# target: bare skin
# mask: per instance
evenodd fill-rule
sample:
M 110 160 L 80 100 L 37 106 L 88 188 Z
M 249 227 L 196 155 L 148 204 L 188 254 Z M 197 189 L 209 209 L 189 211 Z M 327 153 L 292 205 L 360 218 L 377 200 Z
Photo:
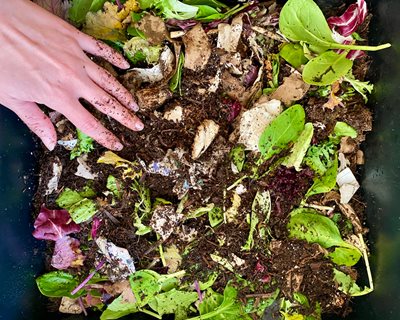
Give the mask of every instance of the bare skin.
M 144 124 L 132 113 L 139 109 L 131 94 L 114 78 L 105 70 L 99 67 L 87 57 L 86 52 L 103 58 L 119 68 L 125 69 L 129 67 L 128 62 L 118 53 L 106 45 L 82 33 L 64 21 L 31 2 L 27 0 L 3 1 L 0 8 L 0 103 L 15 112 L 21 119 L 43 142 L 49 150 L 53 150 L 57 142 L 57 137 L 55 129 L 49 118 L 41 110 L 37 104 L 43 104 L 61 113 L 78 128 L 104 146 L 112 150 L 121 150 L 123 146 L 117 137 L 107 129 L 79 103 L 79 99 L 83 98 L 99 110 L 134 131 L 142 130 Z

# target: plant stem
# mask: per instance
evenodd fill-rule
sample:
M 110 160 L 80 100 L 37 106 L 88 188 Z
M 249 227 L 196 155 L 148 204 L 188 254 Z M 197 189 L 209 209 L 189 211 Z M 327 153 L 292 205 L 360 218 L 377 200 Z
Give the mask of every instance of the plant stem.
M 377 51 L 385 49 L 391 47 L 391 44 L 389 43 L 384 44 L 377 46 L 372 46 L 352 45 L 348 45 L 336 43 L 332 43 L 331 42 L 330 47 L 333 48 L 348 50 L 353 50 L 372 51 Z
M 372 275 L 369 262 L 368 256 L 366 248 L 366 245 L 363 238 L 362 234 L 360 234 L 358 235 L 362 246 L 362 251 L 366 267 L 367 275 L 368 275 L 369 285 L 372 292 L 374 289 L 374 287 Z

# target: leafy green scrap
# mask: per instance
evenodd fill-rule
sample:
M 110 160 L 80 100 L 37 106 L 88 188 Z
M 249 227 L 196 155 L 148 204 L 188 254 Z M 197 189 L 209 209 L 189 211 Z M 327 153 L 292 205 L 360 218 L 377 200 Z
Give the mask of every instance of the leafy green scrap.
M 80 192 L 67 188 L 58 196 L 56 200 L 56 204 L 62 208 L 67 210 L 70 214 L 73 221 L 78 224 L 86 221 L 90 219 L 94 216 L 97 211 L 96 204 L 94 200 L 88 198 L 95 196 L 90 188 L 89 189 L 85 189 L 81 192 Z
M 94 150 L 94 144 L 93 146 L 94 141 L 93 139 L 78 129 L 77 130 L 77 142 L 75 146 L 71 151 L 70 156 L 70 160 L 72 160 L 82 155 L 82 154 L 86 154 Z
M 297 104 L 287 109 L 274 119 L 266 128 L 262 134 L 259 141 L 259 149 L 262 155 L 263 160 L 267 160 L 276 154 L 287 148 L 289 144 L 297 140 L 304 128 L 305 114 L 303 107 Z

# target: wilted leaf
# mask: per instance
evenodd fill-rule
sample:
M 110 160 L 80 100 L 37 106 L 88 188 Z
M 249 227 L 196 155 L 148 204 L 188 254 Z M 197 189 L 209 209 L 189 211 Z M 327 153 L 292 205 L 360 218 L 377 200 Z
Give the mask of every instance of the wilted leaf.
M 290 167 L 294 167 L 297 171 L 301 171 L 301 164 L 310 145 L 313 136 L 314 130 L 312 123 L 305 123 L 304 129 L 295 143 L 291 151 L 291 154 L 284 160 L 283 165 Z
M 371 288 L 365 287 L 363 291 L 361 289 L 350 276 L 336 269 L 333 269 L 334 275 L 334 280 L 338 283 L 339 287 L 339 290 L 351 296 L 360 296 L 365 295 L 373 291 Z
M 55 268 L 61 270 L 67 269 L 71 267 L 76 268 L 83 266 L 84 257 L 80 249 L 80 242 L 76 239 L 72 238 L 68 236 L 64 236 L 56 241 L 54 250 L 51 262 L 51 265 Z
M 167 247 L 164 253 L 164 257 L 166 264 L 168 268 L 168 273 L 173 273 L 177 271 L 182 261 L 182 258 L 177 247 L 174 245 L 170 245 L 172 246 Z
M 80 226 L 75 223 L 76 222 L 71 221 L 71 217 L 67 210 L 50 210 L 43 206 L 42 206 L 39 214 L 37 218 L 34 223 L 34 227 L 33 236 L 38 239 L 47 240 L 51 240 L 56 241 L 61 238 L 68 234 L 73 233 L 80 232 Z

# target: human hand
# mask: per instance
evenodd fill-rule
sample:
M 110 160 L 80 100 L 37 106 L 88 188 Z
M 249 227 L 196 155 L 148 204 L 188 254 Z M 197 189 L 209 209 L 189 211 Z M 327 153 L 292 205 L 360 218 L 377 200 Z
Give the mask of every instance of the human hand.
M 95 64 L 85 53 L 86 52 L 103 58 L 119 68 L 126 69 L 129 65 L 122 56 L 106 45 L 79 31 L 66 22 L 27 0 L 3 1 L 0 8 L 0 41 L 1 45 L 0 56 L 0 103 L 15 112 L 21 119 L 43 142 L 49 150 L 53 150 L 57 142 L 56 130 L 50 120 L 40 109 L 36 103 L 43 104 L 61 113 L 78 128 L 104 146 L 112 150 L 119 150 L 123 148 L 118 138 L 107 129 L 78 102 L 82 98 L 104 113 L 115 119 L 125 126 L 135 131 L 143 129 L 143 123 L 129 110 L 137 111 L 138 107 L 131 94 L 109 73 Z

